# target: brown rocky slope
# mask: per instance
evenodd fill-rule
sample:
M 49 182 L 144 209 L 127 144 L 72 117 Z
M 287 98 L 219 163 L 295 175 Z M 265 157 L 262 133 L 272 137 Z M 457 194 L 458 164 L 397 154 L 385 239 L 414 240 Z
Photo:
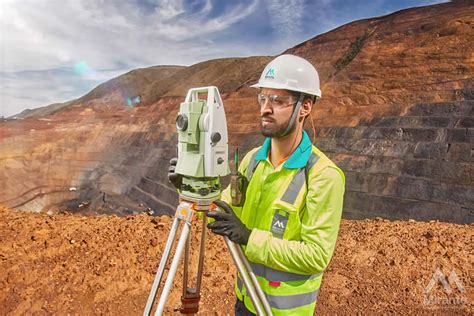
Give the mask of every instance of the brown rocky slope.
M 345 216 L 352 218 L 382 217 L 425 220 L 434 219 L 465 223 L 473 222 L 474 175 L 472 146 L 474 142 L 473 105 L 474 58 L 472 54 L 474 39 L 474 7 L 469 0 L 449 3 L 405 10 L 385 16 L 350 23 L 307 41 L 286 51 L 305 57 L 318 68 L 323 84 L 323 96 L 313 112 L 317 129 L 315 142 L 343 168 L 347 176 L 347 188 Z M 271 57 L 236 58 L 208 61 L 188 67 L 168 67 L 134 71 L 64 106 L 56 105 L 25 118 L 0 122 L 0 204 L 13 208 L 44 212 L 68 209 L 76 211 L 127 214 L 152 209 L 158 213 L 172 213 L 177 197 L 164 178 L 169 158 L 175 155 L 176 140 L 174 122 L 178 104 L 189 87 L 217 85 L 223 94 L 229 124 L 230 146 L 239 145 L 242 152 L 261 142 L 254 90 L 248 88 Z M 130 94 L 143 96 L 143 102 L 136 107 L 126 107 L 123 100 Z M 163 80 L 158 80 L 160 71 L 164 71 Z

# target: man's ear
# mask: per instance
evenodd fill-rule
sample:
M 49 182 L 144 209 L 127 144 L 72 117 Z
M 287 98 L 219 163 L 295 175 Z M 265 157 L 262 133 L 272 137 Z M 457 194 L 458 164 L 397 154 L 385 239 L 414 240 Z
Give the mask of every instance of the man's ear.
M 305 99 L 301 106 L 300 113 L 300 117 L 305 117 L 309 115 L 312 109 L 313 103 L 313 101 L 309 99 Z

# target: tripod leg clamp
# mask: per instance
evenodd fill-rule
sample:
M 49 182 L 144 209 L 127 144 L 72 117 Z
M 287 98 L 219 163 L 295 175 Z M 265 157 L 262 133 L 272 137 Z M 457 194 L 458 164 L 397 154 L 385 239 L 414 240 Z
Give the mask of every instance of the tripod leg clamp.
M 195 293 L 190 293 L 188 290 L 190 289 L 188 289 L 186 295 L 181 297 L 182 306 L 180 310 L 181 315 L 182 314 L 196 314 L 198 311 L 199 307 L 200 295 Z

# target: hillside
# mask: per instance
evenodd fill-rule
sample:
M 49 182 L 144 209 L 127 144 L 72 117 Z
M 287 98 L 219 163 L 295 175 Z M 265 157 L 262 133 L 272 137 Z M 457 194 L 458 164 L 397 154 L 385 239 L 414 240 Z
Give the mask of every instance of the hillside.
M 385 16 L 353 22 L 316 37 L 287 50 L 311 61 L 321 73 L 323 97 L 317 104 L 313 113 L 316 129 L 315 143 L 343 168 L 348 178 L 344 217 L 349 218 L 371 218 L 379 216 L 392 219 L 440 220 L 461 223 L 473 222 L 474 176 L 472 145 L 474 141 L 474 60 L 472 56 L 474 37 L 474 7 L 469 0 L 404 10 Z M 66 209 L 81 213 L 132 214 L 151 209 L 157 214 L 171 214 L 178 198 L 165 177 L 169 159 L 175 155 L 176 138 L 174 125 L 177 108 L 188 88 L 209 85 L 218 86 L 224 98 L 231 146 L 240 146 L 242 153 L 261 142 L 254 89 L 249 88 L 271 57 L 248 57 L 211 60 L 187 67 L 161 66 L 135 70 L 105 83 L 79 99 L 30 112 L 24 120 L 11 120 L 0 123 L 0 204 L 12 208 L 54 213 Z M 135 107 L 127 106 L 124 98 L 142 96 L 142 102 Z

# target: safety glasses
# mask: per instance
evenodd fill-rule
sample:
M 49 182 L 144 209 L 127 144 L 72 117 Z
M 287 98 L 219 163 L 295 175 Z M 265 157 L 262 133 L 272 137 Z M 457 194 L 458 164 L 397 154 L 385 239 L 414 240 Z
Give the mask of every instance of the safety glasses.
M 275 109 L 282 109 L 291 106 L 295 104 L 297 100 L 297 98 L 292 96 L 283 96 L 275 94 L 265 95 L 267 94 L 260 93 L 258 94 L 257 95 L 257 99 L 260 106 L 260 108 L 264 106 L 267 100 L 270 102 L 271 106 Z

